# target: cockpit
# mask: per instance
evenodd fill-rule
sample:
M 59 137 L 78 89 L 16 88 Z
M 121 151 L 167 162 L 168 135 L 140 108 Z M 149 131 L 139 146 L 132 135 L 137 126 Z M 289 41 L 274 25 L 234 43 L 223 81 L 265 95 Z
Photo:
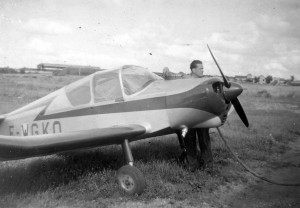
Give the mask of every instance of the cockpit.
M 161 78 L 155 74 L 144 68 L 137 66 L 124 66 L 121 71 L 121 77 L 124 93 L 127 96 L 135 94 L 141 91 L 149 85 L 154 81 L 163 78 Z
M 123 66 L 122 68 L 118 69 L 103 71 L 94 74 L 80 80 L 70 85 L 65 88 L 66 95 L 72 106 L 78 106 L 95 103 L 108 102 L 117 102 L 136 95 L 143 91 L 148 86 L 154 81 L 162 78 L 151 72 L 147 69 L 142 67 L 129 65 L 131 66 Z

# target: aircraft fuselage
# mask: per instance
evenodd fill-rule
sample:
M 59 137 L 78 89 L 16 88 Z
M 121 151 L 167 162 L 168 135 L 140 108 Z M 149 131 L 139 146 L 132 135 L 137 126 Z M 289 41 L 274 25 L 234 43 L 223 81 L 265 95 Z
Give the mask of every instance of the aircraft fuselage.
M 221 117 L 228 113 L 230 105 L 225 103 L 213 89 L 212 83 L 219 81 L 218 78 L 204 78 L 202 79 L 185 79 L 165 81 L 166 80 L 158 80 L 152 83 L 141 92 L 135 96 L 119 100 L 97 104 L 93 103 L 79 107 L 64 107 L 52 110 L 53 104 L 65 94 L 64 88 L 59 90 L 7 115 L 5 120 L 0 127 L 0 134 L 14 136 L 24 136 L 60 133 L 108 127 L 116 125 L 121 125 L 130 123 L 139 124 L 145 124 L 151 128 L 151 133 L 161 132 L 165 129 L 179 129 L 185 126 L 191 128 L 204 128 L 220 126 L 223 122 Z

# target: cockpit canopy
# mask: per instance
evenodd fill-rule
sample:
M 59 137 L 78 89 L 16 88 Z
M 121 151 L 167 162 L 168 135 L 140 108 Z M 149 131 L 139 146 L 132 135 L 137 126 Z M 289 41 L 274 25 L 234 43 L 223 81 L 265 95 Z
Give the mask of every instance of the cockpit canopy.
M 122 98 L 122 94 L 120 82 L 119 77 L 119 70 L 115 70 L 105 73 L 103 73 L 95 74 L 93 78 L 93 83 L 92 87 L 94 96 L 94 99 L 96 103 L 104 101 L 107 101 L 114 100 Z
M 109 70 L 96 73 L 90 76 L 76 82 L 66 87 L 66 95 L 72 106 L 78 106 L 92 103 L 109 102 L 114 102 L 122 100 L 130 96 L 134 96 L 136 94 L 140 92 L 156 80 L 163 78 L 161 78 L 147 69 L 142 67 L 136 66 L 123 66 L 122 68 L 113 70 Z
M 155 74 L 144 68 L 137 66 L 124 66 L 121 71 L 121 75 L 124 92 L 127 95 L 131 95 L 136 93 L 144 89 L 145 88 L 154 81 L 161 78 Z

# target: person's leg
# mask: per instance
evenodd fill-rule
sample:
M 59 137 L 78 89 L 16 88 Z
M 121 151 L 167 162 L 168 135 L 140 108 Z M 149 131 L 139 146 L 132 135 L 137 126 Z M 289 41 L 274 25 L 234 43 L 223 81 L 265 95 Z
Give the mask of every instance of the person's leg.
M 175 132 L 178 138 L 179 144 L 182 150 L 183 149 L 185 148 L 185 146 L 182 134 L 180 130 L 176 130 Z
M 199 164 L 197 158 L 197 152 L 196 135 L 196 129 L 189 129 L 184 140 L 186 148 L 187 158 L 188 163 L 187 165 L 188 167 L 191 171 L 195 171 L 199 166 Z
M 212 164 L 213 160 L 211 148 L 211 142 L 209 132 L 209 128 L 200 128 L 202 129 L 197 129 L 197 132 L 200 149 L 201 152 L 199 162 L 201 167 L 202 166 L 204 168 L 208 167 L 207 166 Z
M 180 130 L 176 130 L 175 132 L 178 138 L 179 144 L 182 151 L 181 155 L 177 158 L 178 160 L 178 162 L 185 164 L 186 164 L 187 156 L 186 148 L 183 136 L 182 137 L 182 132 Z

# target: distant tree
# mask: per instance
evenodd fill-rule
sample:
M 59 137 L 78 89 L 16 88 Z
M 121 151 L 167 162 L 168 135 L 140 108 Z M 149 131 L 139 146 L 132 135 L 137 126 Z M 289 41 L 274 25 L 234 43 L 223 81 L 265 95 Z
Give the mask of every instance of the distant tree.
M 295 79 L 294 75 L 292 75 L 290 79 L 290 80 L 292 83 Z
M 259 77 L 255 76 L 254 79 L 254 83 L 258 83 L 259 81 Z
M 11 73 L 16 73 L 18 72 L 14 69 L 9 67 L 0 67 L 0 73 L 6 73 L 4 74 Z
M 21 68 L 20 71 L 21 74 L 24 74 L 25 72 L 25 68 Z
M 266 78 L 266 82 L 267 84 L 271 83 L 272 79 L 273 79 L 271 75 L 268 75 Z

